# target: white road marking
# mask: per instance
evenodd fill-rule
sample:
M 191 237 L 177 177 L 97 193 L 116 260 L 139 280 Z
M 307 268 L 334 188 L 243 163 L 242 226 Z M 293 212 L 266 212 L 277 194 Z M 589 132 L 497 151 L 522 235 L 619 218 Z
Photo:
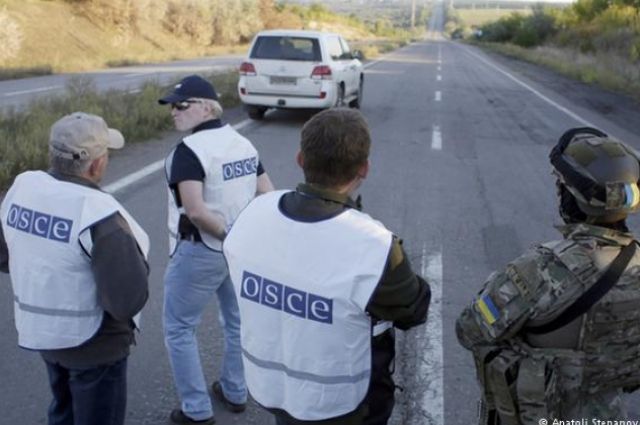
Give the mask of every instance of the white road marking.
M 438 66 L 437 69 L 439 72 L 443 69 L 442 68 L 441 66 Z
M 441 75 L 437 75 L 437 81 L 441 81 L 442 80 L 442 76 Z
M 43 87 L 35 89 L 24 90 L 4 93 L 3 96 L 6 97 L 24 94 L 41 92 L 53 90 L 64 87 L 60 85 L 55 85 L 57 86 L 51 86 Z
M 141 180 L 158 171 L 164 167 L 164 159 L 150 164 L 141 169 L 122 178 L 110 184 L 104 186 L 102 189 L 106 192 L 113 194 L 124 189 L 129 186 Z M 239 131 L 241 129 L 248 125 L 253 120 L 247 119 L 234 125 L 233 128 Z
M 132 94 L 138 93 L 142 91 L 142 89 L 141 88 L 137 88 L 135 89 L 131 89 L 127 91 L 127 93 Z
M 426 333 L 426 349 L 419 367 L 418 375 L 423 377 L 427 385 L 422 398 L 423 413 L 426 420 L 420 423 L 427 424 L 444 424 L 444 390 L 443 370 L 444 366 L 443 355 L 442 301 L 443 279 L 442 252 L 427 254 L 426 245 L 423 244 L 421 270 L 422 276 L 428 281 L 431 291 L 431 300 L 428 321 L 424 328 Z
M 433 125 L 431 149 L 434 150 L 441 150 L 442 148 L 442 138 L 440 128 L 438 125 Z
M 111 193 L 115 193 L 140 180 L 150 175 L 163 168 L 164 164 L 164 159 L 148 165 L 140 170 L 130 174 L 102 188 L 106 192 Z
M 374 65 L 382 61 L 382 58 L 371 62 L 369 62 L 364 65 L 363 66 L 364 69 L 366 69 L 373 66 Z
M 441 91 L 436 91 L 435 94 L 435 101 L 437 102 L 441 101 L 442 97 Z
M 528 90 L 541 99 L 569 116 L 583 125 L 590 127 L 597 127 L 596 125 L 585 119 L 568 109 L 552 100 L 535 89 L 517 78 L 508 72 L 477 54 L 473 52 L 468 48 L 462 47 L 465 51 L 493 69 L 501 73 L 516 83 Z

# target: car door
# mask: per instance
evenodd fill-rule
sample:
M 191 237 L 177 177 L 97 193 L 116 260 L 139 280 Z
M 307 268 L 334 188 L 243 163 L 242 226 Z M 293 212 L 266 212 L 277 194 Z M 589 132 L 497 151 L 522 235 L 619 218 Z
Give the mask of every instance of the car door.
M 346 91 L 347 95 L 355 93 L 359 88 L 359 83 L 362 66 L 361 62 L 358 59 L 354 58 L 349 46 L 347 42 L 341 37 L 339 37 L 343 52 L 343 55 L 349 76 L 349 87 Z
M 349 60 L 344 59 L 342 45 L 340 41 L 340 37 L 336 35 L 330 35 L 325 38 L 325 43 L 331 66 L 337 82 L 344 82 L 345 86 L 345 94 L 350 93 L 352 82 L 348 80 L 350 79 L 349 70 Z

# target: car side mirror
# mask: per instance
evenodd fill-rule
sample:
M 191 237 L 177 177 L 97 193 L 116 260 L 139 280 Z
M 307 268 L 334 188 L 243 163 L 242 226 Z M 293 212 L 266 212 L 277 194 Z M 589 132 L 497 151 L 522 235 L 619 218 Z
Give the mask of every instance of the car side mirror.
M 362 51 L 358 50 L 354 50 L 352 53 L 352 57 L 355 59 L 362 60 L 364 59 L 364 55 L 363 55 Z

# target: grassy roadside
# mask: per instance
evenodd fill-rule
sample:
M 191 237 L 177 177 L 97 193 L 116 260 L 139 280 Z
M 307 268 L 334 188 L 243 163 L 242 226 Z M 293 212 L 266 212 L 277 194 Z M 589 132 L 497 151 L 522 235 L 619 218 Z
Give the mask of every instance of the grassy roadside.
M 608 53 L 584 54 L 571 49 L 542 46 L 532 49 L 523 48 L 512 44 L 470 42 L 475 45 L 507 56 L 547 67 L 561 74 L 589 84 L 596 84 L 602 87 L 640 100 L 640 67 L 614 54 Z
M 370 60 L 374 59 L 388 52 L 405 46 L 414 40 L 410 38 L 397 38 L 395 39 L 385 39 L 362 41 L 350 43 L 351 49 L 358 50 L 362 52 L 365 59 Z
M 31 103 L 23 110 L 11 110 L 0 114 L 0 191 L 5 190 L 11 183 L 16 175 L 28 169 L 46 169 L 48 160 L 48 134 L 51 125 L 62 116 L 77 111 L 84 111 L 102 116 L 110 126 L 121 130 L 128 144 L 148 140 L 173 127 L 168 108 L 158 105 L 157 101 L 169 88 L 153 82 L 145 84 L 137 94 L 114 90 L 103 92 L 98 92 L 92 80 L 83 76 L 70 80 L 65 95 L 42 98 Z M 223 107 L 232 108 L 240 104 L 236 87 L 238 79 L 237 71 L 204 76 L 213 83 L 219 93 Z

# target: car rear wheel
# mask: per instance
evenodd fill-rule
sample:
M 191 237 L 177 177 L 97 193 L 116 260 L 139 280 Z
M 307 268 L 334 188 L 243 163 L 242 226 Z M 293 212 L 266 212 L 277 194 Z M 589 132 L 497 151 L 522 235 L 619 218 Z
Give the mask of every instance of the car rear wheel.
M 354 100 L 351 101 L 349 106 L 353 108 L 359 109 L 360 108 L 362 104 L 363 94 L 363 80 L 361 77 L 360 81 L 357 96 Z
M 337 88 L 336 100 L 334 106 L 335 107 L 343 107 L 345 106 L 345 102 L 344 100 L 345 96 L 345 92 L 343 84 L 339 84 Z
M 262 120 L 266 111 L 267 108 L 263 107 L 253 106 L 248 106 L 247 109 L 248 117 L 254 120 Z

